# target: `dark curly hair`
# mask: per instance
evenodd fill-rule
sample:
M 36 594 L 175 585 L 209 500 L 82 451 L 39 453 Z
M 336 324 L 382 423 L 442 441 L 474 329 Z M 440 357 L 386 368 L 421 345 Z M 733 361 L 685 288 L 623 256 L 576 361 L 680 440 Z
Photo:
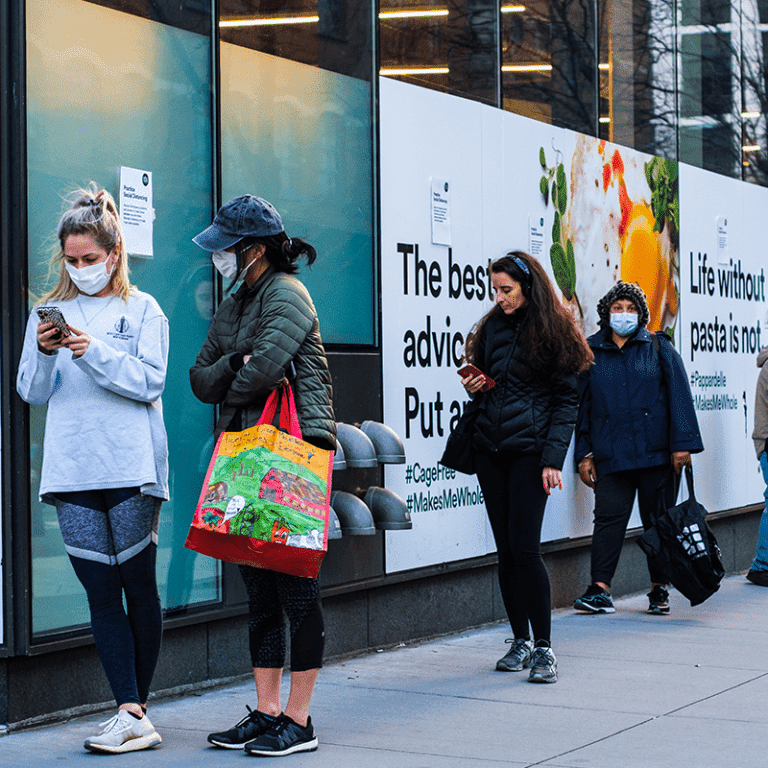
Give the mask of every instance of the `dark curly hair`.
M 492 274 L 505 273 L 519 283 L 527 300 L 526 311 L 520 313 L 521 320 L 519 346 L 521 358 L 534 376 L 556 377 L 584 371 L 593 363 L 593 354 L 572 316 L 560 302 L 546 273 L 538 260 L 522 251 L 511 251 L 505 256 L 493 262 L 489 267 Z M 475 359 L 483 327 L 490 317 L 504 314 L 497 303 L 474 327 L 468 336 L 465 348 L 465 360 L 483 369 L 483 361 Z
M 638 311 L 638 326 L 642 328 L 646 327 L 650 319 L 650 315 L 645 294 L 638 285 L 619 281 L 600 300 L 597 305 L 597 310 L 600 328 L 607 328 L 610 323 L 610 308 L 613 303 L 622 299 L 628 299 L 634 304 Z

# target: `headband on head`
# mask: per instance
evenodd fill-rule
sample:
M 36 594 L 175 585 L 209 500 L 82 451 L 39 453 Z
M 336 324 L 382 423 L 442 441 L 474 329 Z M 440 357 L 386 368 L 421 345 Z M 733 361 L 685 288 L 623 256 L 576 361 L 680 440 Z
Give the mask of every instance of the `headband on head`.
M 529 266 L 519 257 L 515 257 L 511 260 L 530 278 L 531 276 L 531 272 Z

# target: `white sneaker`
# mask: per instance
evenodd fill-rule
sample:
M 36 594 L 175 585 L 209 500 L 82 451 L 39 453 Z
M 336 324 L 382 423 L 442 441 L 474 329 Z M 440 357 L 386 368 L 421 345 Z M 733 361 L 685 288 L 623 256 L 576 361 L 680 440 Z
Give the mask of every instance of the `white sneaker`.
M 120 753 L 145 749 L 159 745 L 163 740 L 155 730 L 146 714 L 139 720 L 127 710 L 119 710 L 117 714 L 107 721 L 101 724 L 102 731 L 98 735 L 90 737 L 85 740 L 84 746 L 87 750 L 111 753 Z

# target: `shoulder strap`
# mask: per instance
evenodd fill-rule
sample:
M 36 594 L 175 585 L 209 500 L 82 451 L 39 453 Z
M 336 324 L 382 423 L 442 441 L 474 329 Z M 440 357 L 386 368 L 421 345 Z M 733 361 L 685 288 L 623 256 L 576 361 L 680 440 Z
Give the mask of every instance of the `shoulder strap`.
M 657 334 L 654 332 L 650 334 L 652 343 L 657 354 L 660 354 L 660 342 L 659 342 Z

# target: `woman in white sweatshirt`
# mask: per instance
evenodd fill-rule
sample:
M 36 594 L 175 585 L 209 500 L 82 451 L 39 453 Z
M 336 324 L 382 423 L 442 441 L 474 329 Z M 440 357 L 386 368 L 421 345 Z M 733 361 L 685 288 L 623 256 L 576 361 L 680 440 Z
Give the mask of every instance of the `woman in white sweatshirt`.
M 73 204 L 63 215 L 56 230 L 60 248 L 51 261 L 59 282 L 41 303 L 60 309 L 70 334 L 66 335 L 33 311 L 29 318 L 17 380 L 17 391 L 27 403 L 47 406 L 40 499 L 55 506 L 66 550 L 88 597 L 94 641 L 118 706 L 117 714 L 103 725 L 100 733 L 85 740 L 86 749 L 103 752 L 125 752 L 152 747 L 162 742 L 146 714 L 147 698 L 161 643 L 162 615 L 155 574 L 158 518 L 162 501 L 168 498 L 167 444 L 160 397 L 165 383 L 168 347 L 168 322 L 155 299 L 129 284 L 127 256 L 116 204 L 109 193 L 93 184 L 72 194 Z

